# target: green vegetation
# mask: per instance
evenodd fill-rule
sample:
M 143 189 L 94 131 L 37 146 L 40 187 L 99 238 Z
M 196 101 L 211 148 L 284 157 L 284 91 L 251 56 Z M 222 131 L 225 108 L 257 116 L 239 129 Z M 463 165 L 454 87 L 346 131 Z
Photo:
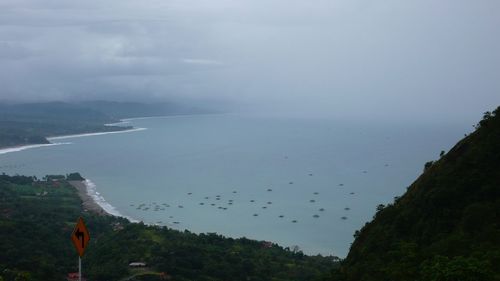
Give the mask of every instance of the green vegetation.
M 73 227 L 79 215 L 83 215 L 95 240 L 103 233 L 112 231 L 111 222 L 115 220 L 122 220 L 106 217 L 98 217 L 89 213 L 82 213 L 81 202 L 74 188 L 68 185 L 64 178 L 60 180 L 53 176 L 44 177 L 49 181 L 39 181 L 32 177 L 0 175 L 0 275 L 5 281 L 12 280 L 62 280 L 64 275 L 68 272 L 77 270 L 75 251 L 69 239 Z
M 66 175 L 66 180 L 71 181 L 81 181 L 86 180 L 78 173 L 71 173 Z
M 476 131 L 459 142 L 446 154 L 442 153 L 440 160 L 426 163 L 424 172 L 409 188 L 405 195 L 396 199 L 394 203 L 387 206 L 379 206 L 373 221 L 367 224 L 356 234 L 356 238 L 342 267 L 345 280 L 434 280 L 438 281 L 459 280 L 500 280 L 500 107 L 493 112 L 485 114 L 484 118 L 476 127 Z
M 90 230 L 92 239 L 84 260 L 84 269 L 89 280 L 159 280 L 163 277 L 172 280 L 312 280 L 367 281 L 386 280 L 467 281 L 500 280 L 500 168 L 500 107 L 492 112 L 487 112 L 476 127 L 476 131 L 459 142 L 447 153 L 441 152 L 440 159 L 425 164 L 424 172 L 408 189 L 406 193 L 387 206 L 379 205 L 372 221 L 355 233 L 355 240 L 347 257 L 340 267 L 334 257 L 310 256 L 263 241 L 227 238 L 216 234 L 194 234 L 187 231 L 181 232 L 163 227 L 133 223 L 121 218 L 94 215 L 83 211 L 75 189 L 66 181 L 83 179 L 78 173 L 46 176 L 41 181 L 33 177 L 0 175 L 0 281 L 21 280 L 63 280 L 65 273 L 76 271 L 76 255 L 69 238 L 71 231 L 78 216 L 84 217 Z M 145 262 L 147 268 L 129 268 L 129 262 Z
M 128 224 L 123 230 L 111 233 L 102 237 L 98 245 L 88 256 L 91 276 L 98 280 L 113 280 L 127 273 L 127 264 L 133 261 L 140 261 L 145 262 L 157 271 L 166 273 L 172 276 L 177 280 L 314 280 L 318 278 L 326 271 L 333 267 L 334 263 L 332 258 L 317 256 L 312 257 L 286 250 L 276 245 L 268 245 L 262 241 L 257 241 L 244 238 L 238 239 L 226 238 L 216 234 L 203 234 L 197 235 L 187 231 L 181 232 L 162 227 L 152 226 L 147 226 L 140 224 Z
M 113 131 L 127 129 L 126 127 L 108 126 L 103 125 L 106 123 L 116 122 L 116 119 L 110 118 L 104 113 L 76 105 L 57 102 L 52 103 L 26 104 L 7 105 L 0 103 L 0 147 L 5 147 L 32 144 L 44 144 L 50 142 L 45 138 L 52 136 L 96 132 Z
M 0 104 L 0 148 L 14 146 L 32 144 L 45 144 L 50 142 L 45 138 L 52 136 L 122 130 L 131 128 L 124 126 L 105 126 L 104 124 L 117 122 L 122 118 L 130 118 L 135 117 L 203 113 L 207 113 L 207 111 L 171 103 L 144 104 L 140 103 L 126 103 L 102 101 L 92 101 L 74 104 L 58 102 L 21 104 Z
M 83 261 L 86 277 L 90 280 L 121 280 L 128 277 L 132 280 L 160 280 L 160 275 L 170 276 L 174 280 L 319 280 L 323 273 L 337 266 L 333 257 L 309 256 L 268 243 L 243 238 L 239 239 L 226 238 L 216 234 L 194 234 L 187 231 L 182 232 L 162 227 L 145 225 L 141 223 L 130 223 L 125 219 L 107 216 L 98 216 L 82 211 L 81 202 L 75 189 L 66 181 L 78 178 L 79 174 L 75 173 L 64 176 L 58 175 L 46 176 L 42 182 L 33 177 L 0 175 L 0 247 L 0 277 L 6 281 L 15 280 L 63 280 L 66 273 L 77 271 L 77 256 L 70 240 L 70 234 L 78 217 L 83 216 L 89 229 L 92 238 Z M 138 261 L 147 263 L 147 269 L 130 269 L 129 263 Z

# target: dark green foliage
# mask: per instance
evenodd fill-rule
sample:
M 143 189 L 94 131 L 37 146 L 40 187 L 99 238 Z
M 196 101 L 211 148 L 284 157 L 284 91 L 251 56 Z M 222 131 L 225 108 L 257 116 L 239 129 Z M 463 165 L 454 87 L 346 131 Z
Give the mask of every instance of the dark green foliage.
M 53 181 L 64 180 L 65 178 L 65 176 L 63 175 L 47 175 L 43 177 L 43 180 L 48 181 Z
M 338 264 L 332 257 L 308 256 L 274 245 L 270 247 L 262 242 L 244 238 L 238 239 L 227 238 L 216 234 L 196 234 L 168 229 L 164 227 L 148 226 L 141 223 L 131 223 L 121 218 L 96 216 L 82 211 L 81 202 L 74 188 L 68 185 L 65 178 L 72 179 L 81 177 L 77 172 L 66 176 L 54 175 L 44 177 L 45 181 L 38 181 L 31 177 L 0 175 L 0 277 L 6 281 L 21 280 L 63 280 L 66 273 L 77 271 L 77 255 L 70 240 L 70 234 L 78 217 L 83 216 L 90 231 L 91 240 L 83 260 L 84 271 L 89 280 L 119 280 L 128 276 L 136 276 L 129 280 L 159 280 L 159 273 L 164 272 L 172 276 L 174 280 L 319 280 L 323 274 Z M 149 265 L 145 272 L 132 270 L 127 266 L 133 261 L 144 261 Z
M 500 221 L 500 108 L 491 113 L 486 113 L 474 132 L 461 141 L 439 160 L 427 163 L 425 171 L 410 187 L 406 193 L 392 204 L 384 207 L 379 206 L 373 221 L 367 224 L 359 231 L 342 268 L 346 280 L 434 280 L 438 281 L 459 280 L 500 280 Z
M 172 115 L 202 113 L 208 113 L 208 111 L 172 103 L 163 103 L 151 104 L 99 101 L 91 101 L 74 104 L 58 102 L 22 104 L 0 104 L 0 147 L 5 147 L 32 144 L 45 144 L 50 142 L 45 137 L 62 135 L 123 130 L 131 127 L 111 126 L 105 126 L 104 124 L 118 122 L 118 119 L 135 117 Z
M 126 272 L 126 266 L 131 262 L 138 261 L 145 262 L 156 271 L 165 272 L 177 278 L 184 278 L 188 280 L 315 280 L 335 265 L 331 257 L 312 257 L 286 250 L 276 245 L 267 248 L 262 241 L 249 240 L 245 238 L 237 239 L 228 238 L 215 234 L 203 234 L 197 235 L 187 231 L 181 232 L 163 227 L 147 226 L 140 224 L 129 224 L 123 230 L 104 235 L 87 258 L 90 276 L 95 280 L 101 280 L 116 279 L 117 272 Z M 114 270 L 102 270 L 104 269 L 116 268 Z
M 432 259 L 425 261 L 422 265 L 422 272 L 423 280 L 432 281 L 453 281 L 457 280 L 464 281 L 488 281 L 492 279 L 491 264 L 486 260 L 480 260 L 473 257 L 466 258 L 459 256 L 451 258 L 441 256 L 437 256 Z
M 66 175 L 66 180 L 71 181 L 81 181 L 86 180 L 78 173 L 71 173 Z
M 89 227 L 96 238 L 102 233 L 111 230 L 110 222 L 111 218 L 97 217 L 90 214 L 81 212 L 81 202 L 76 193 L 75 189 L 63 181 L 35 181 L 32 177 L 0 175 L 0 274 L 5 281 L 16 280 L 61 280 L 66 273 L 77 270 L 77 257 L 69 238 L 77 218 L 81 215 L 85 217 Z M 56 176 L 48 176 L 44 178 L 59 178 Z
M 424 166 L 424 172 L 430 168 L 434 163 L 434 161 L 428 161 L 430 162 L 426 162 Z
M 57 102 L 53 103 L 20 104 L 10 105 L 0 104 L 0 147 L 4 147 L 31 144 L 45 144 L 50 142 L 45 138 L 52 136 L 95 132 L 112 131 L 127 129 L 125 127 L 107 126 L 103 124 L 117 121 L 104 113 L 77 105 Z

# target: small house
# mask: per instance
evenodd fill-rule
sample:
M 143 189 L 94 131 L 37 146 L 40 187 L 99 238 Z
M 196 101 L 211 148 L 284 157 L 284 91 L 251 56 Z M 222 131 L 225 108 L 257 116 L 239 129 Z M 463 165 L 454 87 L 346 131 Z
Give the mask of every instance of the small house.
M 268 241 L 264 241 L 262 244 L 263 247 L 266 248 L 272 248 L 273 244 L 273 243 Z
M 147 266 L 148 265 L 144 262 L 131 262 L 129 265 L 129 267 L 136 268 L 143 268 Z
M 68 273 L 66 279 L 68 281 L 79 281 L 79 274 L 78 272 L 74 272 L 72 273 Z M 85 280 L 87 279 L 82 277 L 81 280 L 83 281 L 87 281 Z

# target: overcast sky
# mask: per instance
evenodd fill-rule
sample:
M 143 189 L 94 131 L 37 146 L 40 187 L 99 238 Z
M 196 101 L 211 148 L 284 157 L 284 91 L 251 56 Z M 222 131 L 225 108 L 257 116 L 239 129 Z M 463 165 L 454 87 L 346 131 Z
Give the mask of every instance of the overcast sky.
M 154 101 L 180 99 L 202 104 L 209 101 L 232 105 L 243 110 L 290 112 L 306 114 L 344 116 L 353 115 L 377 118 L 396 116 L 427 119 L 474 120 L 484 111 L 500 105 L 500 1 L 430 0 L 344 0 L 160 0 L 156 1 L 106 0 L 69 1 L 65 0 L 0 0 L 0 100 L 70 100 L 93 99 Z

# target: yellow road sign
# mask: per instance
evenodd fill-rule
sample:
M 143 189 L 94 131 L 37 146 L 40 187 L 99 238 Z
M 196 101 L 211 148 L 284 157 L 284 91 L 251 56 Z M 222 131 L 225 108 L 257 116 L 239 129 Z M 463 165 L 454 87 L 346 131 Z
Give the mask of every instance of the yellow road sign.
M 71 239 L 77 251 L 79 256 L 82 257 L 86 248 L 88 245 L 90 238 L 89 232 L 88 231 L 82 218 L 80 217 L 78 220 L 76 225 L 71 235 Z

